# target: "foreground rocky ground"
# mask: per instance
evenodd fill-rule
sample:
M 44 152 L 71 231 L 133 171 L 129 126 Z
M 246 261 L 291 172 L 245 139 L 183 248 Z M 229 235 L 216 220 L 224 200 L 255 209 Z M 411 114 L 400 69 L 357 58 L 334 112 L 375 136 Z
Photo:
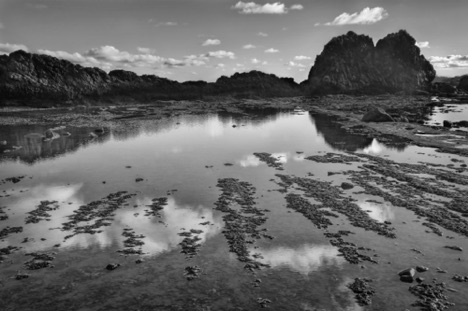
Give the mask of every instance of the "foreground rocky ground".
M 260 294 L 239 286 L 232 287 L 248 296 L 254 295 L 259 308 L 282 308 L 290 303 L 290 296 L 279 297 L 269 290 L 269 284 L 276 289 L 282 279 L 271 273 L 256 245 L 274 237 L 266 233 L 267 220 L 273 217 L 274 209 L 283 209 L 280 205 L 267 209 L 260 207 L 263 196 L 273 196 L 285 202 L 284 209 L 302 217 L 325 239 L 338 250 L 340 256 L 354 267 L 353 278 L 345 286 L 354 292 L 358 304 L 389 308 L 381 297 L 391 297 L 403 290 L 411 293 L 410 303 L 424 310 L 443 310 L 449 307 L 456 309 L 467 305 L 461 293 L 468 279 L 463 263 L 467 259 L 464 250 L 468 228 L 466 203 L 468 179 L 464 160 L 457 160 L 448 165 L 398 163 L 390 159 L 358 153 L 337 153 L 305 154 L 304 168 L 329 165 L 327 178 L 321 178 L 311 173 L 293 173 L 273 155 L 262 150 L 253 150 L 253 155 L 266 164 L 271 172 L 271 191 L 240 178 L 220 178 L 212 186 L 218 188 L 220 194 L 213 208 L 223 214 L 223 232 L 217 239 L 225 239 L 226 250 L 232 253 L 241 269 L 248 274 L 250 288 L 261 290 Z M 209 112 L 237 114 L 249 117 L 254 110 L 304 110 L 331 117 L 345 131 L 397 146 L 412 144 L 437 148 L 443 152 L 467 156 L 467 135 L 463 132 L 454 132 L 442 127 L 429 127 L 422 124 L 432 104 L 430 98 L 389 96 L 369 97 L 332 96 L 313 99 L 304 98 L 210 102 L 157 102 L 151 105 L 64 108 L 41 110 L 3 110 L 0 122 L 11 125 L 44 125 L 48 130 L 39 134 L 45 140 L 53 140 L 60 136 L 80 134 L 78 144 L 103 139 L 110 133 L 124 135 L 143 123 L 162 124 L 170 117 L 185 114 L 203 114 Z M 72 303 L 85 307 L 76 297 L 89 297 L 90 292 L 83 284 L 91 283 L 100 290 L 89 300 L 99 301 L 101 294 L 111 297 L 132 297 L 127 300 L 120 298 L 107 308 L 126 305 L 129 310 L 150 310 L 154 305 L 169 310 L 206 310 L 232 293 L 212 293 L 211 283 L 206 281 L 223 263 L 210 266 L 205 259 L 215 248 L 200 242 L 203 230 L 185 227 L 178 235 L 184 238 L 179 245 L 184 260 L 176 269 L 157 261 L 141 259 L 144 235 L 136 227 L 124 229 L 120 234 L 125 237 L 124 248 L 116 251 L 129 257 L 108 264 L 108 258 L 103 258 L 97 266 L 92 256 L 86 256 L 86 264 L 78 260 L 64 264 L 64 254 L 46 253 L 27 253 L 32 258 L 22 266 L 18 261 L 5 267 L 4 274 L 15 280 L 4 279 L 7 288 L 1 297 L 11 306 L 22 301 L 15 293 L 24 289 L 36 291 L 30 296 L 38 295 L 41 306 L 57 307 L 58 302 L 64 307 Z M 134 193 L 119 191 L 87 204 L 74 211 L 58 229 L 67 233 L 65 240 L 74 236 L 98 233 L 115 221 L 112 213 L 130 204 Z M 407 215 L 395 221 L 376 221 L 357 205 L 359 195 L 376 204 L 389 203 Z M 169 283 L 179 279 L 182 271 L 185 266 L 183 276 L 191 284 L 180 288 L 190 292 L 177 308 L 172 306 L 170 286 L 165 297 L 161 292 L 158 279 L 154 280 L 153 275 L 163 276 Z M 26 224 L 47 221 L 57 206 L 57 201 L 42 201 L 27 215 Z M 362 117 L 375 106 L 387 111 L 395 122 L 362 122 Z M 167 198 L 157 195 L 145 209 L 145 217 L 160 218 L 160 213 L 167 204 Z M 64 291 L 69 294 L 57 299 L 41 289 L 41 284 L 47 284 L 50 291 Z M 0 232 L 2 238 L 21 232 L 24 227 L 7 227 Z M 13 157 L 22 149 L 10 148 L 8 140 L 2 156 Z M 206 301 L 191 300 L 201 288 L 206 290 Z M 27 177 L 17 176 L 0 182 L 17 184 Z M 6 264 L 10 254 L 17 251 L 13 248 L 1 249 Z M 72 271 L 84 282 L 66 283 Z M 423 237 L 412 238 L 413 228 L 421 227 Z M 104 271 L 114 271 L 105 276 L 108 285 L 102 286 Z M 223 276 L 227 284 L 237 276 Z M 401 249 L 401 259 L 391 253 Z M 144 183 L 144 179 L 135 179 L 137 185 Z M 43 271 L 58 271 L 64 273 L 60 275 Z M 86 225 L 89 220 L 95 221 L 94 225 Z M 210 225 L 205 219 L 200 225 Z M 300 285 L 290 284 L 300 291 Z M 235 301 L 234 305 L 242 305 L 242 301 Z M 55 246 L 60 253 L 60 243 Z

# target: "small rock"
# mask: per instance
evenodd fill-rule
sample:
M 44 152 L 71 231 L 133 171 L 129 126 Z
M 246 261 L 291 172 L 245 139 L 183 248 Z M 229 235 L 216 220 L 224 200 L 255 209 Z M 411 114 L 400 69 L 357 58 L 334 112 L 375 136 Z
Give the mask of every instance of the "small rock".
M 461 247 L 457 246 L 445 246 L 445 248 L 446 248 L 459 251 L 463 251 L 463 249 Z
M 341 184 L 341 188 L 345 190 L 351 189 L 354 188 L 354 185 L 350 183 L 344 182 Z
M 139 264 L 144 262 L 144 260 L 139 258 L 140 259 L 138 259 L 134 262 L 137 264 Z
M 449 120 L 444 120 L 443 122 L 443 126 L 449 128 L 453 127 L 452 126 L 452 122 L 448 121 Z
M 420 283 L 424 282 L 425 279 L 421 277 L 417 277 L 415 280 L 419 283 Z
M 362 121 L 365 122 L 394 122 L 394 119 L 381 108 L 375 107 L 373 107 L 363 116 Z
M 111 263 L 107 265 L 106 268 L 106 269 L 112 271 L 110 270 L 114 270 L 121 266 L 120 264 L 112 263 Z
M 425 272 L 429 270 L 429 268 L 424 266 L 417 266 L 416 269 L 416 271 L 420 273 Z

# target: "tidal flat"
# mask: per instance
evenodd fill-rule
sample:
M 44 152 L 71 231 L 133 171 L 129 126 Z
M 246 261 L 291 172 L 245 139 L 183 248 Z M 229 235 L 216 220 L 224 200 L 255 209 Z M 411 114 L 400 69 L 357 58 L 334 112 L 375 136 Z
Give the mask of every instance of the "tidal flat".
M 468 133 L 462 129 L 444 128 L 437 120 L 444 111 L 425 96 L 326 96 L 318 98 L 291 98 L 208 101 L 159 101 L 152 104 L 125 106 L 88 106 L 41 109 L 3 109 L 0 114 L 0 305 L 2 310 L 252 310 L 265 308 L 277 310 L 468 310 L 468 299 L 465 294 L 468 284 Z M 386 110 L 397 122 L 361 122 L 362 115 L 373 105 Z

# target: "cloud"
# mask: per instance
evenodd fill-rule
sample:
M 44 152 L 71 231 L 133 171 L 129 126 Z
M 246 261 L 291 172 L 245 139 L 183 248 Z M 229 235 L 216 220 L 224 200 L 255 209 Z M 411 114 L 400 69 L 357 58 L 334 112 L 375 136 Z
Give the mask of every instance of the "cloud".
M 261 61 L 255 58 L 254 57 L 251 61 L 252 64 L 259 64 Z
M 306 65 L 300 63 L 292 62 L 294 61 L 289 61 L 289 63 L 287 65 L 292 68 L 306 68 Z
M 428 41 L 423 41 L 425 42 L 417 42 L 415 45 L 422 49 L 425 48 L 430 48 L 429 43 Z
M 376 23 L 388 17 L 389 15 L 385 9 L 381 7 L 377 7 L 373 8 L 365 7 L 361 12 L 357 12 L 350 14 L 345 12 L 335 18 L 332 22 L 328 22 L 323 25 L 330 26 L 336 26 L 358 24 L 367 25 Z M 316 26 L 321 24 L 317 23 Z
M 221 41 L 217 39 L 208 39 L 201 45 L 203 46 L 207 46 L 220 45 L 221 43 Z
M 279 51 L 279 50 L 272 48 L 266 50 L 263 52 L 268 53 L 278 53 Z
M 450 55 L 448 56 L 443 57 L 437 56 L 431 56 L 427 59 L 435 66 L 433 67 L 444 68 L 455 68 L 468 67 L 468 55 Z
M 0 55 L 4 54 L 8 54 L 17 50 L 21 50 L 28 51 L 28 50 L 27 46 L 20 44 L 1 43 L 0 44 Z
M 263 37 L 268 37 L 268 34 L 266 33 L 260 32 L 256 35 Z
M 299 4 L 294 4 L 296 5 L 292 5 L 290 8 L 290 10 L 302 10 L 304 9 L 303 5 Z
M 279 2 L 273 3 L 272 4 L 268 3 L 262 5 L 251 2 L 245 3 L 240 0 L 237 4 L 232 7 L 232 9 L 237 9 L 242 14 L 286 14 L 288 10 L 285 5 Z
M 255 49 L 256 47 L 257 46 L 250 44 L 246 44 L 248 45 L 244 45 L 243 48 L 244 49 Z
M 279 2 L 271 3 L 267 3 L 263 5 L 252 2 L 244 2 L 240 1 L 236 4 L 230 8 L 235 9 L 241 14 L 287 14 L 289 10 L 301 10 L 304 8 L 301 4 L 297 4 L 293 5 L 288 9 L 285 4 Z
M 299 56 L 295 56 L 295 57 L 294 59 L 299 61 L 306 60 L 311 60 L 311 57 L 301 55 Z
M 154 25 L 155 27 L 168 26 L 178 26 L 178 23 L 177 22 L 173 22 L 169 21 L 171 22 L 161 22 L 157 23 Z M 151 23 L 154 20 L 150 20 Z
M 216 65 L 216 68 L 224 69 L 226 65 L 222 63 L 220 63 Z
M 155 53 L 155 50 L 150 48 L 142 47 L 137 47 L 137 51 L 143 54 L 151 54 Z
M 220 51 L 215 51 L 209 52 L 206 54 L 204 54 L 208 57 L 223 58 L 235 59 L 235 54 L 232 52 L 225 51 L 223 50 L 218 50 Z

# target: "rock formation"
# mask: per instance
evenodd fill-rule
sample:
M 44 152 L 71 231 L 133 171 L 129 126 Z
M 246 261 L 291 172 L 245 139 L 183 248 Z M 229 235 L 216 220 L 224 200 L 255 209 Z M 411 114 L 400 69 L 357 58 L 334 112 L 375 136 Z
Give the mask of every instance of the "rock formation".
M 153 75 L 145 75 L 139 76 L 133 72 L 122 70 L 114 70 L 107 73 L 98 68 L 89 68 L 78 65 L 46 55 L 32 54 L 20 50 L 10 54 L 0 56 L 0 105 L 4 105 L 9 101 L 24 103 L 28 105 L 59 103 L 67 102 L 73 104 L 78 99 L 96 100 L 105 101 L 117 99 L 121 101 L 133 100 L 142 101 L 148 101 L 160 99 L 197 99 L 206 96 L 226 95 L 246 97 L 296 96 L 301 94 L 298 85 L 291 79 L 278 77 L 274 75 L 255 71 L 241 74 L 237 73 L 230 77 L 223 76 L 214 83 L 209 83 L 202 81 L 190 81 L 182 83 Z
M 306 86 L 309 92 L 317 94 L 331 94 L 335 93 L 354 94 L 372 94 L 401 92 L 410 93 L 420 90 L 428 90 L 431 82 L 435 77 L 435 71 L 433 67 L 420 53 L 420 49 L 415 45 L 416 41 L 406 31 L 402 30 L 397 33 L 390 34 L 378 41 L 375 47 L 371 38 L 365 35 L 358 35 L 351 31 L 344 35 L 336 37 L 326 44 L 321 54 L 316 57 L 315 63 L 309 74 Z
M 468 93 L 468 75 L 465 75 L 461 77 L 458 85 L 458 89 L 465 92 L 466 93 Z

